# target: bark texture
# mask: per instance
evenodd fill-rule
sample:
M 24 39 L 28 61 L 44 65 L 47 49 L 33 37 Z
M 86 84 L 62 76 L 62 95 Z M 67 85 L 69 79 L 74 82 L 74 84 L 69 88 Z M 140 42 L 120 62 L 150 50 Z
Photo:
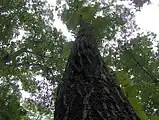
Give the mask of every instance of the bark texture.
M 140 120 L 132 108 L 130 104 L 126 98 L 125 99 L 121 90 L 115 83 L 115 79 L 110 73 L 108 69 L 105 65 L 101 57 L 98 49 L 97 44 L 93 36 L 93 29 L 91 25 L 86 23 L 84 25 L 83 22 L 79 30 L 71 52 L 61 84 L 58 86 L 56 102 L 55 103 L 55 108 L 54 119 L 57 120 Z

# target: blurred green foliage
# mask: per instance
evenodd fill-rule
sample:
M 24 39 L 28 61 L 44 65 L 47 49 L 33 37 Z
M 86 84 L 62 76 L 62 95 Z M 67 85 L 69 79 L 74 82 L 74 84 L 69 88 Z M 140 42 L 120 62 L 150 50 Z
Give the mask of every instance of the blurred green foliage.
M 134 18 L 135 9 L 142 7 L 144 3 L 149 2 L 148 0 L 138 2 L 136 1 L 131 1 L 136 7 L 129 8 L 120 2 L 115 0 L 110 0 L 106 1 L 100 0 L 98 2 L 94 0 L 66 0 L 65 2 L 61 2 L 61 0 L 57 0 L 57 5 L 53 7 L 49 5 L 46 1 L 36 0 L 2 0 L 0 3 L 0 82 L 0 119 L 7 120 L 24 120 L 35 119 L 39 120 L 44 119 L 50 120 L 53 119 L 54 101 L 56 87 L 59 82 L 63 72 L 64 72 L 65 66 L 73 41 L 67 41 L 64 35 L 54 27 L 54 17 L 53 13 L 57 12 L 59 17 L 71 32 L 76 33 L 77 26 L 79 25 L 79 16 L 82 15 L 85 21 L 92 23 L 92 24 L 95 29 L 95 36 L 99 44 L 98 44 L 101 54 L 107 65 L 115 70 L 117 78 L 116 83 L 120 86 L 134 108 L 139 117 L 143 120 L 159 120 L 159 84 L 159 43 L 154 50 L 154 43 L 156 40 L 156 34 L 149 32 L 145 33 L 139 32 L 139 28 L 135 23 Z M 31 94 L 30 98 L 22 99 L 21 90 L 25 90 Z

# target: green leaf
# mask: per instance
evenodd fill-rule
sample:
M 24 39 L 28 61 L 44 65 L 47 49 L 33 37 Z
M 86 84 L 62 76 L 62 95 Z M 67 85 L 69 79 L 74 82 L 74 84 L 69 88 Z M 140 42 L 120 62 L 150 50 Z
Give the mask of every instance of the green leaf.
M 159 120 L 159 116 L 151 116 L 151 120 Z
M 137 113 L 141 120 L 148 120 L 148 118 L 145 112 L 143 111 L 137 111 Z
M 135 98 L 138 94 L 138 92 L 135 86 L 127 86 L 125 89 L 125 90 L 128 94 L 128 97 L 134 97 Z
M 142 107 L 140 101 L 139 103 L 139 99 L 138 101 L 136 97 L 128 97 L 128 98 L 130 102 L 133 107 L 134 109 L 135 107 L 135 111 L 142 111 Z

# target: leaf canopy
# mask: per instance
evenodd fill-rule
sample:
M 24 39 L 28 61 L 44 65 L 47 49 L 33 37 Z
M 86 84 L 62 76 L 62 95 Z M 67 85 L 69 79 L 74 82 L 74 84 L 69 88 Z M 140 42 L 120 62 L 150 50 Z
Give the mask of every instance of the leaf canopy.
M 82 15 L 85 21 L 92 23 L 92 24 L 95 29 L 95 34 L 101 54 L 106 63 L 109 67 L 114 69 L 117 77 L 116 83 L 121 87 L 125 95 L 129 100 L 135 110 L 142 120 L 146 120 L 148 119 L 155 120 L 159 119 L 159 103 L 158 99 L 159 95 L 159 84 L 158 86 L 159 78 L 159 43 L 157 46 L 155 51 L 154 48 L 154 43 L 156 40 L 156 35 L 150 32 L 144 33 L 138 32 L 139 28 L 135 23 L 135 10 L 143 6 L 144 3 L 149 2 L 149 0 L 139 1 L 135 0 L 131 1 L 136 7 L 129 7 L 122 4 L 125 1 L 118 2 L 115 0 L 110 0 L 106 1 L 100 0 L 96 1 L 92 0 L 68 0 L 64 2 L 57 0 L 57 5 L 53 7 L 45 1 L 37 0 L 4 0 L 0 2 L 0 62 L 0 109 L 0 119 L 25 120 L 34 119 L 53 119 L 54 101 L 56 87 L 60 81 L 73 41 L 68 41 L 62 32 L 58 31 L 54 25 L 54 17 L 55 9 L 62 22 L 67 25 L 68 30 L 75 32 L 79 24 L 79 16 Z M 29 92 L 32 95 L 28 98 L 22 99 L 21 90 Z M 133 34 L 138 33 L 136 36 Z

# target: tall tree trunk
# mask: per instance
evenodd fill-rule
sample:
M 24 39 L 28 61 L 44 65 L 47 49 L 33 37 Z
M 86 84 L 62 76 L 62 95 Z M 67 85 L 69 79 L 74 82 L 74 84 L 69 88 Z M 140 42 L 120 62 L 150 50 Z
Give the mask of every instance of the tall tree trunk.
M 54 119 L 57 120 L 140 120 L 135 113 L 127 99 L 123 95 L 120 88 L 115 84 L 114 79 L 110 74 L 101 57 L 94 37 L 93 36 L 93 29 L 90 24 L 84 23 L 86 24 L 82 24 L 79 30 L 71 52 L 61 84 L 58 86 L 56 102 L 55 103 L 55 108 Z

